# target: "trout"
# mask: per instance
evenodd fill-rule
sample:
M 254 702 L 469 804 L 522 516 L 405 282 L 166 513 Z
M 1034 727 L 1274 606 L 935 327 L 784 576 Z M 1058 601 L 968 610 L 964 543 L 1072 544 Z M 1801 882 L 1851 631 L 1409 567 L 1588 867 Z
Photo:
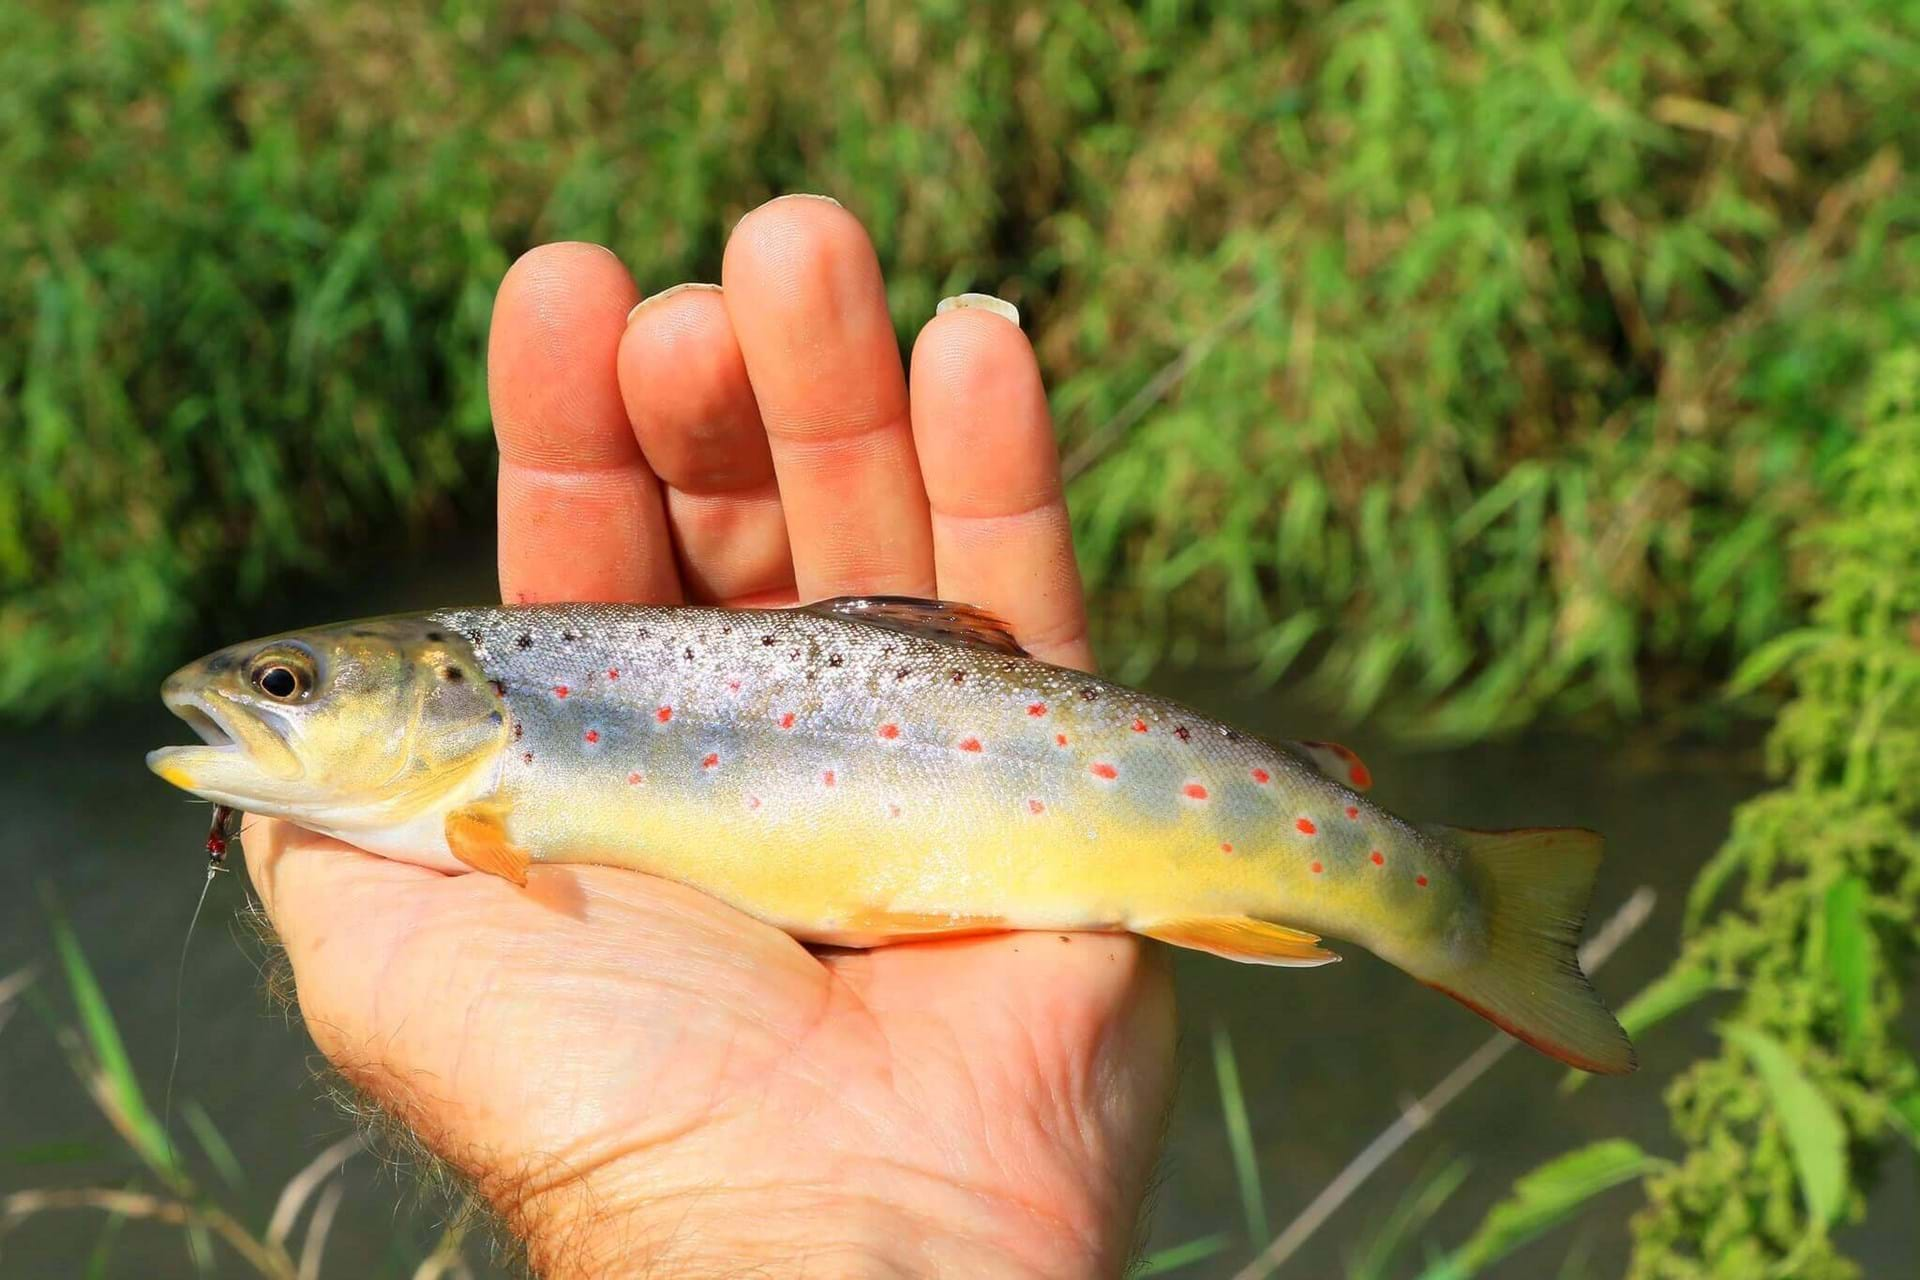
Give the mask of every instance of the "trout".
M 1574 828 L 1482 831 L 1410 823 L 1367 801 L 1370 773 L 1352 752 L 1327 742 L 1263 740 L 1173 702 L 1028 656 L 998 619 L 963 604 L 895 598 L 846 598 L 779 610 L 577 604 L 447 609 L 315 628 L 225 648 L 171 675 L 162 697 L 206 745 L 160 748 L 147 758 L 161 778 L 216 803 L 287 820 L 377 854 L 450 872 L 479 871 L 524 886 L 531 864 L 593 863 L 631 869 L 691 885 L 806 942 L 859 947 L 1006 930 L 1127 931 L 1246 963 L 1312 967 L 1336 960 L 1321 935 L 1351 939 L 1546 1054 L 1585 1071 L 1619 1074 L 1635 1068 L 1633 1047 L 1578 968 L 1576 946 L 1602 846 L 1596 833 Z

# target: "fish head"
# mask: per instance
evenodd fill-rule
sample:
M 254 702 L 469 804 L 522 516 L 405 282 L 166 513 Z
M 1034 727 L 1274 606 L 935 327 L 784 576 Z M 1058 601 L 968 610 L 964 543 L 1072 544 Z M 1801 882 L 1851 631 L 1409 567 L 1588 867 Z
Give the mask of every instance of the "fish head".
M 148 754 L 148 767 L 172 784 L 220 804 L 339 831 L 379 828 L 418 814 L 463 786 L 498 759 L 508 736 L 504 703 L 464 638 L 427 615 L 342 624 L 281 635 L 226 647 L 178 670 L 162 684 L 162 700 L 202 738 L 203 745 L 165 747 Z

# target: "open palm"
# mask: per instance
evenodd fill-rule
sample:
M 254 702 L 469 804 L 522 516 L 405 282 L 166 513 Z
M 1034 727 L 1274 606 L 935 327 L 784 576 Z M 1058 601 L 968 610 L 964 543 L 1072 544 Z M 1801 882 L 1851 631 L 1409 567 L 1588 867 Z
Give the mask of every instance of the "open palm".
M 1124 1262 L 1169 1091 L 1174 1020 L 1164 960 L 1129 936 L 1021 934 L 821 955 L 690 888 L 607 868 L 535 867 L 528 888 L 389 862 L 289 826 L 261 822 L 247 829 L 248 867 L 292 958 L 302 1011 L 318 1045 L 338 1067 L 471 1178 L 524 1238 L 542 1274 L 1115 1274 Z M 857 220 L 831 201 L 789 196 L 749 214 L 728 242 L 721 289 L 694 285 L 640 301 L 626 268 L 598 246 L 558 243 L 531 252 L 508 273 L 495 303 L 489 385 L 500 450 L 500 579 L 505 600 L 691 601 L 761 606 L 857 593 L 939 595 L 995 610 L 1039 658 L 1088 666 L 1082 605 L 1044 396 L 1031 350 L 1017 326 L 988 311 L 959 309 L 928 323 L 915 345 L 909 398 L 873 250 Z

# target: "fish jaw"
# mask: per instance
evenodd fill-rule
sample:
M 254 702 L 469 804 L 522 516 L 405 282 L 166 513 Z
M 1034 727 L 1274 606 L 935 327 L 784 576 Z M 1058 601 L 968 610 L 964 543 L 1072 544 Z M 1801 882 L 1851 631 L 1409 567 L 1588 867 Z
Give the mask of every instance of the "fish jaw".
M 257 813 L 281 815 L 275 807 L 276 795 L 304 777 L 304 767 L 270 723 L 258 715 L 235 715 L 217 691 L 191 687 L 182 672 L 168 680 L 162 691 L 163 702 L 202 737 L 204 745 L 163 747 L 147 753 L 147 766 L 166 782 L 209 800 Z

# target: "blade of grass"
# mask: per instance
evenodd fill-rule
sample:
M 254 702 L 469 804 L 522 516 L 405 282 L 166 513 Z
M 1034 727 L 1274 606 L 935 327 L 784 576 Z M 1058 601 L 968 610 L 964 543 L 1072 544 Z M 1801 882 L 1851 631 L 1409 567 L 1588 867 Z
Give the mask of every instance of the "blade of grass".
M 1234 1237 L 1228 1233 L 1216 1233 L 1154 1252 L 1146 1257 L 1138 1270 L 1133 1273 L 1137 1280 L 1169 1273 L 1215 1256 L 1229 1247 Z
M 1571 1217 L 1590 1200 L 1624 1182 L 1635 1179 L 1661 1163 L 1627 1140 L 1613 1138 L 1561 1155 L 1517 1179 L 1512 1193 L 1493 1207 L 1466 1243 L 1422 1272 L 1419 1280 L 1466 1280 Z
M 82 1073 L 99 1106 L 147 1166 L 171 1188 L 182 1190 L 182 1173 L 169 1152 L 159 1121 L 147 1104 L 109 1006 L 74 932 L 50 894 L 46 901 L 55 945 L 78 1014 L 87 1049 L 83 1059 L 91 1067 Z
M 1249 1238 L 1256 1241 L 1267 1238 L 1268 1227 L 1261 1184 L 1249 1118 L 1230 1035 L 1224 1025 L 1216 1023 L 1212 1038 L 1213 1057 L 1227 1133 Z
M 222 1180 L 230 1187 L 238 1191 L 245 1183 L 244 1172 L 230 1145 L 226 1141 L 203 1106 L 193 1100 L 182 1106 L 182 1113 L 189 1127 Z
M 1773 1109 L 1785 1135 L 1803 1195 L 1816 1228 L 1831 1226 L 1844 1208 L 1847 1194 L 1846 1130 L 1830 1102 L 1802 1072 L 1787 1049 L 1771 1036 L 1750 1027 L 1730 1026 L 1723 1029 L 1723 1036 L 1747 1054 L 1766 1089 Z
M 362 1146 L 362 1139 L 357 1132 L 335 1142 L 320 1153 L 285 1184 L 278 1199 L 266 1233 L 267 1242 L 277 1247 L 283 1246 L 289 1237 L 306 1202 L 336 1170 Z
M 1388 1280 L 1398 1254 L 1409 1237 L 1423 1229 L 1453 1195 L 1464 1181 L 1470 1168 L 1469 1161 L 1457 1158 L 1444 1165 L 1430 1170 L 1415 1181 L 1397 1205 L 1385 1224 L 1369 1243 L 1360 1260 L 1349 1268 L 1349 1280 Z

